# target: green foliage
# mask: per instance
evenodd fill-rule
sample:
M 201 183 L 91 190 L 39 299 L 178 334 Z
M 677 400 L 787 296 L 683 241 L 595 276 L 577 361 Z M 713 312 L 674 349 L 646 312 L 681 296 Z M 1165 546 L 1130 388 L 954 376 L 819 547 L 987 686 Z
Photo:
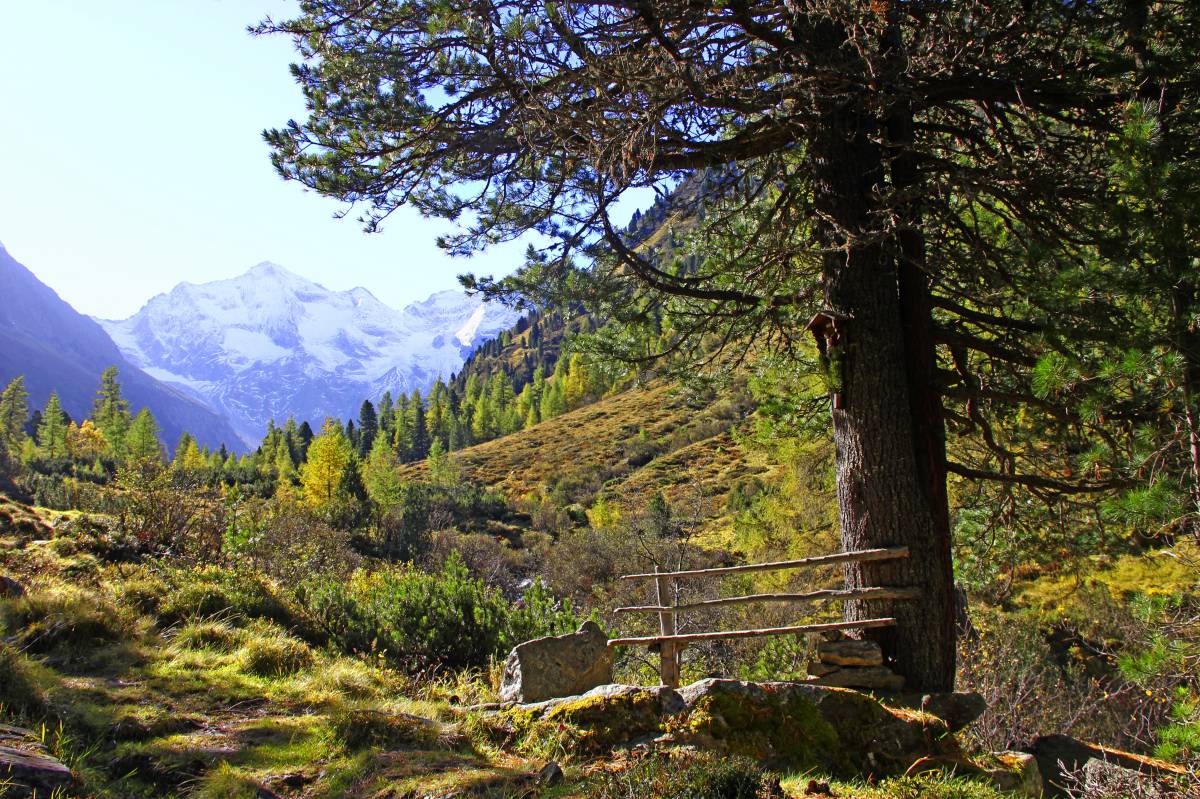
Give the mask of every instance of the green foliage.
M 565 632 L 577 626 L 580 620 L 569 603 L 557 604 L 539 581 L 530 590 L 523 608 L 512 608 L 496 591 L 470 575 L 461 557 L 456 552 L 433 574 L 407 565 L 357 572 L 347 581 L 313 578 L 301 588 L 306 607 L 339 646 L 347 652 L 375 653 L 403 669 L 416 672 L 424 669 L 451 670 L 485 667 L 491 658 L 504 654 L 511 646 L 534 637 Z
M 573 607 L 569 599 L 556 600 L 539 576 L 523 595 L 523 605 L 509 611 L 502 647 L 507 648 L 538 637 L 564 634 L 578 628 L 582 619 Z
M 163 448 L 159 438 L 160 428 L 148 408 L 142 408 L 134 419 L 125 437 L 125 456 L 128 461 L 141 463 L 146 462 L 160 463 L 162 459 Z
M 307 632 L 308 628 L 300 613 L 300 609 L 271 582 L 259 574 L 243 569 L 209 566 L 195 569 L 179 569 L 165 574 L 165 581 L 170 590 L 157 602 L 156 614 L 164 626 L 192 620 L 219 619 L 236 622 L 241 619 L 264 619 L 275 622 L 285 628 Z
M 407 566 L 383 568 L 372 572 L 357 571 L 348 582 L 314 579 L 303 587 L 303 599 L 312 614 L 346 652 L 379 653 L 398 666 L 414 671 L 427 668 L 454 669 L 485 666 L 490 658 L 500 653 L 504 643 L 508 606 L 498 593 L 470 576 L 460 558 L 452 557 L 436 575 Z
M 68 420 L 56 393 L 52 392 L 42 413 L 41 423 L 38 427 L 36 436 L 41 455 L 48 459 L 66 458 L 67 454 L 67 428 Z

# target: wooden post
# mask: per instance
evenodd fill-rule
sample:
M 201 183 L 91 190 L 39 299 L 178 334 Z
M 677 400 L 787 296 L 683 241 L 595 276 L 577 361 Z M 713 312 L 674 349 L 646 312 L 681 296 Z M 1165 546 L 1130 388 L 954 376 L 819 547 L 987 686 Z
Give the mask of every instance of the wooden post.
M 673 636 L 677 634 L 676 617 L 673 609 L 674 600 L 666 577 L 657 577 L 656 582 L 658 606 L 663 609 L 659 614 L 661 636 Z M 660 677 L 663 685 L 673 689 L 679 687 L 679 672 L 678 645 L 675 641 L 663 640 L 660 645 Z M 656 565 L 656 572 L 660 571 Z

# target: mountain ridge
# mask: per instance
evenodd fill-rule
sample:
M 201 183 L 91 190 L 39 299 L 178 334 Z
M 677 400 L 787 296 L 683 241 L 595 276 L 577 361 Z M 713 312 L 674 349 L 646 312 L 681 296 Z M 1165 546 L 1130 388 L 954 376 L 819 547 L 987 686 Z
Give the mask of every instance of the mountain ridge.
M 123 320 L 96 319 L 130 361 L 161 381 L 173 385 L 227 417 L 245 444 L 255 446 L 269 420 L 292 416 L 318 423 L 326 416 L 352 416 L 364 398 L 427 389 L 438 378 L 450 378 L 479 344 L 509 328 L 520 315 L 515 311 L 448 289 L 397 310 L 383 303 L 364 286 L 337 292 L 266 260 L 237 277 L 201 283 L 183 283 L 148 300 L 138 312 Z

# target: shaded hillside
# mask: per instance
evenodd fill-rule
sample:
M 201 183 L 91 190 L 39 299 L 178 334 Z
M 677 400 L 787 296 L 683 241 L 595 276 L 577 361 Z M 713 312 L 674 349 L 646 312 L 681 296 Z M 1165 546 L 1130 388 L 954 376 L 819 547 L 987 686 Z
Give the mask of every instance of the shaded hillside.
M 0 349 L 0 385 L 24 374 L 32 407 L 42 407 L 52 391 L 56 391 L 66 411 L 77 420 L 87 414 L 100 382 L 101 372 L 109 366 L 117 366 L 124 394 L 134 409 L 149 408 L 159 422 L 164 440 L 172 446 L 186 430 L 201 443 L 216 448 L 222 444 L 239 448 L 240 439 L 224 418 L 174 388 L 164 385 L 128 362 L 99 324 L 75 310 L 0 247 Z

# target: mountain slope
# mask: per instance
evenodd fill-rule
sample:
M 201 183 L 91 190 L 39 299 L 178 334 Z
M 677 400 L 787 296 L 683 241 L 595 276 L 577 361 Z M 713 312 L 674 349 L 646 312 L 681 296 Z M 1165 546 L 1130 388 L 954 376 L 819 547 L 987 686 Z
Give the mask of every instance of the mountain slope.
M 692 397 L 662 381 L 630 389 L 518 432 L 452 453 L 455 462 L 465 477 L 500 491 L 512 501 L 540 491 L 551 492 L 556 487 L 576 502 L 589 503 L 599 494 L 629 511 L 644 508 L 658 490 L 670 501 L 683 505 L 703 504 L 700 513 L 709 528 L 719 523 L 726 510 L 726 496 L 746 479 L 774 480 L 779 467 L 741 448 L 730 433 L 743 421 L 752 404 L 749 398 L 734 393 L 708 397 Z M 400 473 L 409 480 L 425 473 L 426 465 L 422 462 L 403 466 Z
M 269 419 L 295 416 L 318 425 L 324 417 L 354 415 L 364 398 L 428 388 L 437 377 L 454 374 L 477 344 L 513 324 L 517 313 L 452 291 L 440 292 L 399 312 L 382 303 L 364 288 L 335 292 L 271 263 L 262 263 L 237 278 L 200 284 L 181 283 L 169 293 L 155 296 L 135 315 L 123 321 L 99 320 L 128 358 L 155 377 L 177 386 L 228 416 L 244 442 L 253 446 L 263 434 Z
M 89 412 L 103 369 L 116 365 L 122 386 L 134 409 L 148 406 L 158 421 L 165 441 L 171 446 L 186 429 L 202 443 L 214 447 L 224 443 L 232 447 L 241 443 L 236 433 L 220 415 L 179 391 L 163 384 L 130 364 L 99 324 L 75 310 L 0 247 L 0 384 L 24 374 L 33 407 L 40 407 L 55 390 L 72 418 L 79 419 Z

